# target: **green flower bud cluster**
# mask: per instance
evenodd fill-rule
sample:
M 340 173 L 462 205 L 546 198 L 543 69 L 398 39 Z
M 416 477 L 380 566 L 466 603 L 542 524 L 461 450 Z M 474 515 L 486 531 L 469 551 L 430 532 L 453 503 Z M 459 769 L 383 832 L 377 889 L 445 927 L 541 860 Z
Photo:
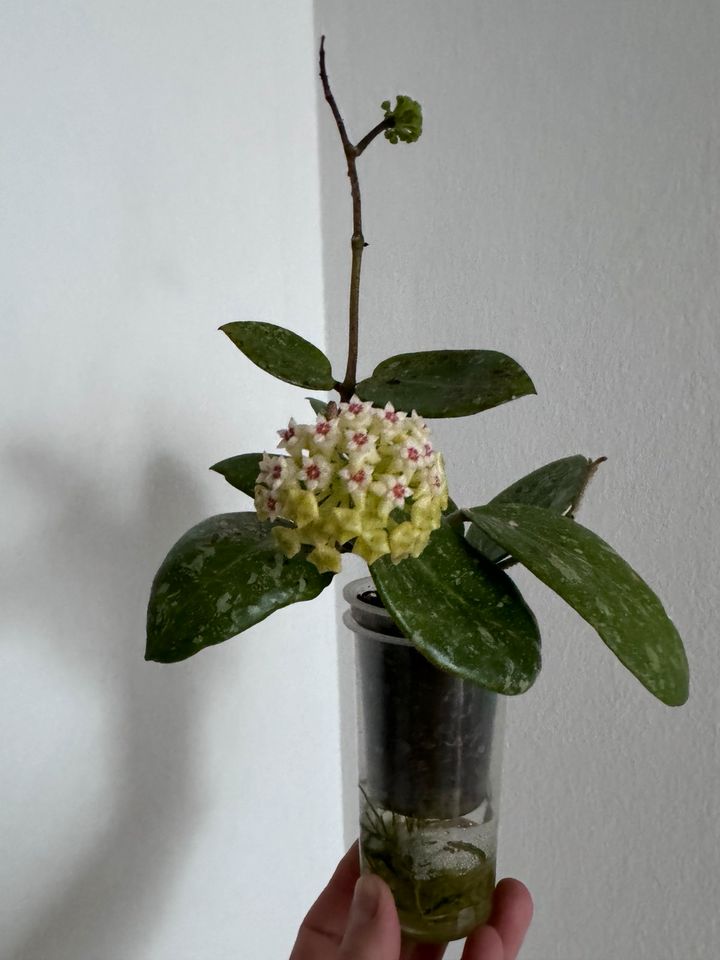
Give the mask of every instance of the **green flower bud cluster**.
M 288 455 L 263 455 L 255 492 L 255 505 L 259 518 L 291 520 L 293 526 L 276 525 L 272 536 L 288 558 L 296 555 L 303 545 L 313 546 L 307 557 L 321 572 L 340 572 L 341 548 L 350 549 L 370 564 L 386 554 L 395 562 L 422 554 L 432 531 L 438 528 L 448 501 L 447 486 L 442 457 L 433 450 L 427 426 L 414 411 L 411 415 L 395 410 L 391 404 L 379 409 L 353 395 L 349 403 L 341 403 L 335 416 L 318 416 L 315 425 L 296 424 L 293 419 L 280 433 L 279 445 Z
M 422 109 L 419 103 L 404 95 L 397 95 L 396 107 L 392 111 L 390 101 L 384 101 L 380 106 L 385 112 L 385 117 L 394 119 L 394 125 L 386 131 L 384 135 L 391 143 L 395 144 L 399 141 L 410 143 L 417 141 L 422 134 Z

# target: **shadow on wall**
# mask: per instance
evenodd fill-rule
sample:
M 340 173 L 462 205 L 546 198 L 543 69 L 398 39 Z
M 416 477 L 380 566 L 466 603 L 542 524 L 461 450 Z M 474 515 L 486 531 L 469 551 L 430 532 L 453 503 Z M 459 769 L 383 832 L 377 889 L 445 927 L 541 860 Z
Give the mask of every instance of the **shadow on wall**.
M 144 611 L 155 566 L 171 544 L 203 510 L 200 498 L 173 459 L 156 455 L 147 470 L 136 507 L 120 517 L 111 490 L 89 477 L 67 458 L 28 445 L 12 448 L 7 455 L 8 468 L 32 489 L 42 510 L 52 510 L 52 517 L 1 577 L 0 601 L 7 615 L 31 610 L 44 627 L 38 642 L 58 644 L 51 656 L 61 656 L 66 670 L 81 672 L 80 682 L 93 688 L 114 728 L 103 738 L 111 752 L 111 783 L 104 791 L 113 798 L 110 809 L 98 813 L 94 836 L 77 856 L 57 868 L 64 874 L 54 878 L 56 894 L 33 915 L 26 918 L 24 932 L 12 949 L 9 960 L 107 960 L 147 953 L 201 812 L 193 771 L 196 746 L 191 728 L 203 682 L 207 685 L 208 670 L 161 669 L 143 661 Z M 57 822 L 52 831 L 62 833 L 64 824 Z

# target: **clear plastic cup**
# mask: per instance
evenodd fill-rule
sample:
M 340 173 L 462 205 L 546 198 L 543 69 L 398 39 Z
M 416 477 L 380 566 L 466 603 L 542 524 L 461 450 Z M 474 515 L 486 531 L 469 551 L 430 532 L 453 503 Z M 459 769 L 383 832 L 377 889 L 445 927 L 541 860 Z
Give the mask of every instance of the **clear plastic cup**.
M 349 583 L 343 593 L 349 605 L 342 620 L 355 635 L 358 723 L 361 861 L 364 869 L 380 875 L 393 891 L 403 931 L 419 941 L 442 942 L 463 937 L 489 917 L 494 886 L 504 713 L 504 698 L 434 666 L 407 640 L 375 597 L 370 578 Z

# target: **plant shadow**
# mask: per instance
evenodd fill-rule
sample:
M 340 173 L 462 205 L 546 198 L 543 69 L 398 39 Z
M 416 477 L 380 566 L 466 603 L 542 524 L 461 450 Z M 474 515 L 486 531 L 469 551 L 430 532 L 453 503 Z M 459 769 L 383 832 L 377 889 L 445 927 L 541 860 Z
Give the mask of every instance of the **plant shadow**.
M 53 646 L 47 653 L 79 678 L 101 704 L 110 729 L 102 736 L 109 753 L 110 782 L 102 785 L 111 809 L 94 811 L 87 842 L 60 868 L 66 876 L 54 878 L 45 903 L 26 921 L 8 956 L 9 960 L 111 960 L 147 954 L 203 811 L 194 775 L 199 749 L 193 730 L 200 703 L 215 665 L 191 671 L 181 664 L 163 668 L 144 662 L 144 616 L 152 575 L 170 545 L 202 514 L 203 502 L 181 467 L 170 455 L 154 454 L 140 483 L 135 504 L 122 515 L 111 490 L 79 470 L 69 457 L 28 442 L 8 450 L 4 466 L 24 483 L 38 509 L 38 522 L 0 574 L 0 601 L 6 614 L 42 624 L 42 630 L 29 630 L 33 642 Z M 64 830 L 62 822 L 51 825 L 54 832 Z

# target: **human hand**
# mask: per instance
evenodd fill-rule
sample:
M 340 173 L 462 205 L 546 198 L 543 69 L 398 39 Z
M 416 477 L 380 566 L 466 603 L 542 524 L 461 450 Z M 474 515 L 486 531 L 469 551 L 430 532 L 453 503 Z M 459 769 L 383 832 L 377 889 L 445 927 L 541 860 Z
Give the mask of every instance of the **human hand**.
M 290 960 L 442 960 L 447 945 L 417 944 L 402 939 L 395 905 L 389 888 L 379 877 L 372 875 L 360 877 L 357 841 L 342 859 L 328 884 L 309 911 L 300 928 Z M 533 903 L 527 888 L 518 880 L 504 878 L 496 887 L 491 918 L 487 924 L 476 929 L 466 941 L 461 960 L 516 960 L 532 917 Z

